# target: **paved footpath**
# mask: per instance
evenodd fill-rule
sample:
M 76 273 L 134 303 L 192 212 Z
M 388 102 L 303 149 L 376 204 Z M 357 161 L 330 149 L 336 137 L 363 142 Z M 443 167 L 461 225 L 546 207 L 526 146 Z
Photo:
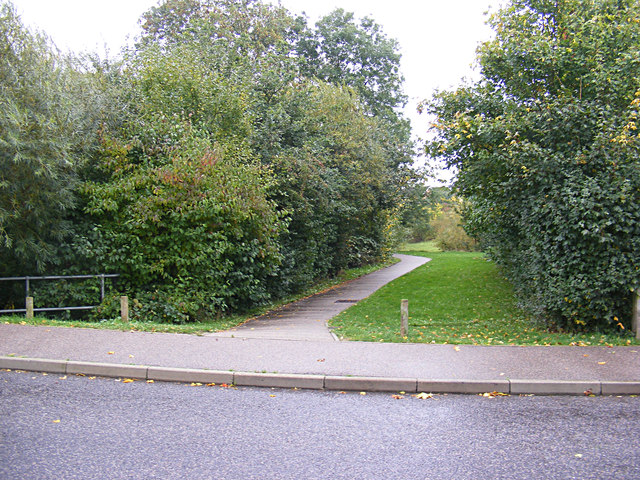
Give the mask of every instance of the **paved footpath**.
M 336 341 L 337 339 L 330 331 L 328 324 L 329 320 L 359 301 L 369 296 L 381 287 L 407 273 L 427 263 L 430 259 L 424 257 L 396 254 L 400 262 L 357 279 L 349 281 L 320 293 L 297 301 L 249 321 L 235 328 L 226 331 L 209 334 L 210 336 L 221 337 L 319 341 Z
M 479 393 L 496 391 L 513 394 L 640 394 L 640 347 L 536 347 L 443 345 L 354 342 L 334 341 L 330 338 L 297 339 L 288 333 L 281 338 L 268 337 L 275 331 L 279 335 L 290 329 L 276 327 L 268 318 L 237 329 L 240 335 L 205 336 L 0 324 L 0 368 L 170 381 L 230 384 L 273 387 L 368 391 L 393 391 L 447 393 Z M 365 286 L 372 278 L 349 282 L 351 291 L 339 289 L 323 298 L 331 308 L 342 308 L 344 302 L 335 303 L 337 299 L 358 300 L 358 292 L 366 296 Z M 270 333 L 262 338 L 249 338 L 262 330 L 257 322 L 271 323 Z M 315 313 L 309 315 L 311 320 L 326 330 Z M 292 319 L 283 315 L 284 323 Z

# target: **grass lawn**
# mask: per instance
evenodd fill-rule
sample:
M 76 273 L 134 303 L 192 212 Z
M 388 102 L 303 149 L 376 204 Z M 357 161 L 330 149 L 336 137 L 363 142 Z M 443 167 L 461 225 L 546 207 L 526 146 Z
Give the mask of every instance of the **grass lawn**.
M 401 246 L 402 253 L 412 254 L 417 252 L 426 253 L 439 253 L 441 250 L 437 246 L 435 241 L 425 241 L 427 242 L 411 243 L 405 244 Z
M 500 275 L 494 264 L 486 260 L 482 253 L 404 251 L 404 253 L 430 257 L 432 261 L 387 285 L 368 298 L 334 318 L 331 322 L 337 335 L 345 339 L 363 341 L 499 345 L 626 345 L 640 343 L 629 336 L 595 334 L 575 334 L 552 332 L 532 323 L 516 304 L 511 287 Z M 400 299 L 409 299 L 409 336 L 404 338 L 400 336 Z
M 322 291 L 344 282 L 364 275 L 399 261 L 392 258 L 386 262 L 343 271 L 336 277 L 322 281 L 302 293 L 262 307 L 242 315 L 236 315 L 213 319 L 207 322 L 182 324 L 158 323 L 139 321 L 122 322 L 118 319 L 109 319 L 102 321 L 65 320 L 49 317 L 37 316 L 32 319 L 27 319 L 22 315 L 0 316 L 0 322 L 19 324 L 39 325 L 120 330 L 125 331 L 138 331 L 191 334 L 200 334 L 225 330 L 243 323 L 249 319 L 262 314 L 286 304 Z

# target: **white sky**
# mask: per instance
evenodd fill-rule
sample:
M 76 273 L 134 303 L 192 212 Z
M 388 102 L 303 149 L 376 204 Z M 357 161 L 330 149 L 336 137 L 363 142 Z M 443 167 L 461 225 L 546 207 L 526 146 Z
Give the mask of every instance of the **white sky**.
M 405 93 L 411 98 L 404 113 L 412 120 L 415 136 L 425 137 L 429 120 L 416 113 L 417 103 L 426 98 L 430 98 L 435 89 L 448 89 L 457 86 L 463 77 L 473 77 L 472 65 L 477 45 L 491 37 L 491 30 L 485 25 L 487 9 L 495 12 L 501 0 L 340 0 L 270 0 L 270 3 L 280 3 L 293 13 L 306 13 L 310 24 L 338 7 L 355 13 L 357 19 L 368 15 L 382 26 L 387 36 L 398 40 L 402 55 L 402 72 L 405 78 Z M 139 32 L 138 20 L 143 12 L 157 4 L 159 0 L 12 0 L 25 23 L 48 34 L 61 50 L 109 52 L 112 57 Z

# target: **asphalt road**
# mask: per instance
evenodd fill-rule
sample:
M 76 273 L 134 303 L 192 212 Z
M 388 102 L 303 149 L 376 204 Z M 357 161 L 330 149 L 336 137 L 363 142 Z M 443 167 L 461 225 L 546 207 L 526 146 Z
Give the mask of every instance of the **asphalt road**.
M 126 382 L 108 379 L 15 372 L 0 372 L 0 479 L 421 479 L 640 479 L 640 397 L 496 397 L 440 395 L 422 400 L 409 395 L 397 400 L 389 394 L 369 394 L 194 386 L 165 383 Z

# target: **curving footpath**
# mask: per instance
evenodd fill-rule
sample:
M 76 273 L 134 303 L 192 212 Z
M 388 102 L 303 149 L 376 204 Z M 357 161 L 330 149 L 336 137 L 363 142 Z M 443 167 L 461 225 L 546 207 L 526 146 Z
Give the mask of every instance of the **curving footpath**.
M 509 394 L 640 395 L 640 347 L 536 347 L 397 344 L 334 341 L 326 326 L 327 319 L 391 280 L 419 266 L 412 258 L 424 263 L 423 258 L 402 256 L 400 263 L 305 300 L 271 315 L 259 318 L 229 332 L 205 336 L 0 324 L 0 368 L 67 374 L 78 374 L 160 381 L 191 382 L 270 387 L 337 390 L 445 393 L 472 393 L 499 392 Z

